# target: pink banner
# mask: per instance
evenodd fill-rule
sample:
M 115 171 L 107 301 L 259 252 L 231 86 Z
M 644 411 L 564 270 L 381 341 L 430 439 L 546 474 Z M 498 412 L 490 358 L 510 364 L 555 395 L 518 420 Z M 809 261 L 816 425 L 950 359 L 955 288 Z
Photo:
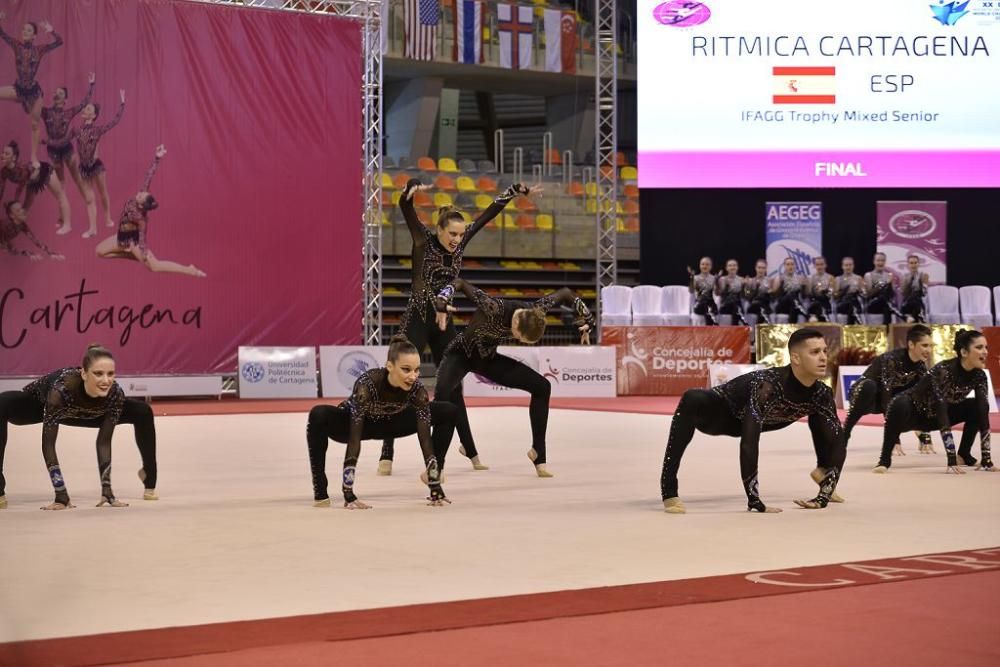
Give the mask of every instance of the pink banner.
M 920 270 L 929 274 L 931 284 L 946 284 L 947 254 L 946 234 L 947 212 L 947 201 L 877 201 L 877 250 L 886 254 L 888 268 L 899 276 L 908 274 L 907 257 L 913 253 L 920 259 Z
M 87 343 L 97 340 L 115 351 L 121 374 L 233 372 L 238 345 L 307 345 L 356 343 L 361 326 L 361 278 L 360 32 L 357 23 L 332 17 L 164 0 L 33 0 L 0 3 L 7 13 L 0 26 L 10 38 L 0 43 L 0 145 L 16 140 L 21 154 L 6 176 L 46 180 L 38 194 L 0 211 L 0 350 L 0 375 L 30 375 L 77 363 Z M 61 128 L 50 127 L 57 89 L 66 86 L 68 116 L 88 95 L 88 73 L 96 74 L 92 99 L 101 109 L 91 125 L 94 108 L 80 108 L 69 124 L 73 153 L 50 180 L 30 167 L 32 111 L 41 115 L 39 157 L 42 163 L 59 163 Z M 23 204 L 29 203 L 26 226 L 57 259 L 35 245 L 21 224 Z M 148 173 L 160 144 L 167 149 L 147 186 Z M 8 179 L 2 201 L 10 203 L 19 187 Z M 96 156 L 87 144 L 100 134 Z M 44 93 L 36 107 L 36 81 Z M 93 198 L 93 223 L 86 201 Z M 159 205 L 152 210 L 147 190 Z
M 908 187 L 1000 187 L 1000 152 L 987 150 L 979 151 L 817 151 L 796 152 L 738 151 L 703 152 L 641 152 L 638 157 L 640 187 L 661 188 L 721 188 Z

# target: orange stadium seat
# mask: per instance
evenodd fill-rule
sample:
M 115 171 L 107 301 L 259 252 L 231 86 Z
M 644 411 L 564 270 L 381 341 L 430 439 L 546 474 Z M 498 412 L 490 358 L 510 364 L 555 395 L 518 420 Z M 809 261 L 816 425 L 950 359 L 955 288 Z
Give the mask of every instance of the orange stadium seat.
M 566 194 L 577 197 L 582 197 L 585 193 L 584 187 L 582 183 L 578 181 L 571 181 L 567 187 Z
M 639 205 L 636 201 L 632 200 L 626 200 L 623 207 L 624 212 L 628 215 L 634 215 L 639 213 Z
M 480 192 L 491 193 L 497 191 L 497 184 L 495 180 L 487 176 L 483 176 L 478 179 L 477 185 Z
M 531 215 L 522 213 L 518 215 L 515 221 L 516 226 L 521 229 L 535 229 L 535 218 Z
M 616 166 L 620 167 L 628 165 L 628 162 L 624 153 L 620 151 L 616 153 L 615 160 Z
M 551 164 L 558 165 L 562 164 L 561 154 L 558 150 L 553 148 L 548 150 L 548 160 Z
M 538 210 L 537 207 L 531 199 L 522 195 L 515 200 L 515 204 L 516 208 L 520 211 L 534 212 Z
M 631 199 L 635 199 L 639 197 L 639 189 L 636 185 L 632 184 L 628 184 L 624 186 L 623 192 L 624 196 Z
M 457 187 L 455 181 L 452 177 L 445 174 L 441 174 L 435 180 L 434 185 L 438 190 L 447 191 L 456 191 Z
M 401 190 L 404 189 L 411 176 L 404 172 L 400 172 L 395 175 L 392 180 L 396 188 Z
M 438 160 L 437 166 L 439 171 L 450 173 L 458 173 L 459 171 L 458 167 L 454 159 L 445 157 L 443 157 Z
M 434 204 L 430 195 L 423 191 L 419 191 L 414 194 L 414 204 L 416 208 L 434 208 Z
M 437 167 L 436 163 L 433 158 L 425 156 L 418 158 L 417 165 L 419 170 L 426 171 L 437 171 Z
M 638 232 L 640 225 L 640 220 L 638 216 L 634 216 L 626 219 L 626 227 L 627 231 L 632 232 Z

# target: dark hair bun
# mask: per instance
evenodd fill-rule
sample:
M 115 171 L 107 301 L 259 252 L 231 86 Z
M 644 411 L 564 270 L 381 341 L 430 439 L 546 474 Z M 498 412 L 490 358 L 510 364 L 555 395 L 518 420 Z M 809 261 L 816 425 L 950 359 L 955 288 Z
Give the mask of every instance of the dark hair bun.
M 103 349 L 104 347 L 101 343 L 95 342 L 93 342 L 88 345 L 87 349 L 88 351 L 92 349 Z
M 955 335 L 953 349 L 956 353 L 960 355 L 961 350 L 968 349 L 972 341 L 977 338 L 983 336 L 981 332 L 973 329 L 971 330 L 962 328 Z
M 411 343 L 405 334 L 396 334 L 391 337 L 389 341 L 390 345 Z

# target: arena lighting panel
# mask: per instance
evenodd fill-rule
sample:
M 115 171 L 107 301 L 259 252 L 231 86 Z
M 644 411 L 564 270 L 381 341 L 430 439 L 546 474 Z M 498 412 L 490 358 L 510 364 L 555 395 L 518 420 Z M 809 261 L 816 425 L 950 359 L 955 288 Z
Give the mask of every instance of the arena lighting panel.
M 1000 187 L 1000 3 L 995 0 L 841 0 L 833 4 L 796 0 L 707 0 L 639 0 L 638 12 L 639 187 L 696 188 L 723 187 Z

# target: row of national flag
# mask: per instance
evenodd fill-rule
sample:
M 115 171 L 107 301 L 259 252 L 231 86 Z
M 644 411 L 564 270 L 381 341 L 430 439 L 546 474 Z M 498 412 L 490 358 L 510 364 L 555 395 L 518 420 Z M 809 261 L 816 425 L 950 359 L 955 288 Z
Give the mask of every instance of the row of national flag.
M 514 69 L 528 69 L 532 65 L 534 7 L 497 3 L 497 30 L 499 34 L 501 67 Z M 436 58 L 441 17 L 440 0 L 404 0 L 404 24 L 405 38 L 404 57 L 421 60 L 432 60 Z M 577 21 L 575 12 L 556 9 L 545 9 L 543 16 L 545 43 L 545 71 L 576 73 Z M 483 34 L 485 3 L 480 0 L 455 0 L 454 40 L 452 57 L 455 62 L 483 63 Z

